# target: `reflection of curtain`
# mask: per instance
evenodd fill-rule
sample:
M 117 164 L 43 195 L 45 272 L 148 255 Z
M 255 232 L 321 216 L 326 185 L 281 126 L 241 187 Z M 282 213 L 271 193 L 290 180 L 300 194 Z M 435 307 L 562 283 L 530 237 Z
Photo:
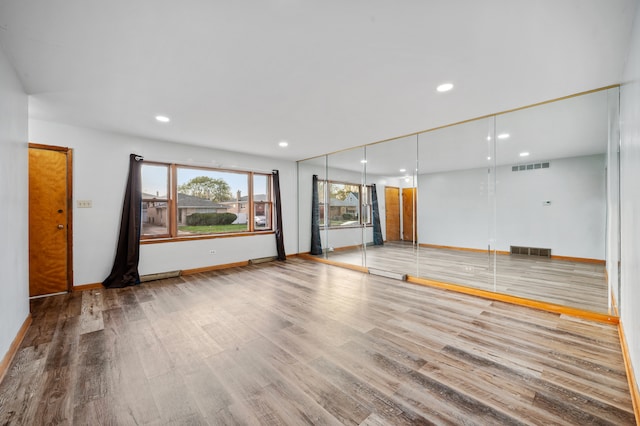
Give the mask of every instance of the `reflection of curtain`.
M 383 238 L 381 229 L 380 218 L 376 186 L 377 185 L 373 184 L 371 186 L 372 195 L 371 193 L 372 199 L 373 233 L 373 245 L 383 245 Z
M 277 256 L 278 260 L 285 261 L 286 257 L 283 239 L 283 233 L 281 201 L 280 189 L 279 180 L 279 170 L 273 170 L 273 184 L 275 196 L 275 203 L 276 217 L 275 232 L 277 251 L 278 255 Z
M 318 176 L 313 174 L 312 204 L 311 229 L 311 249 L 310 253 L 313 255 L 318 255 L 322 254 L 322 249 L 320 236 L 319 217 L 319 209 L 318 186 Z
M 116 254 L 113 266 L 110 275 L 103 281 L 103 285 L 108 288 L 118 288 L 140 284 L 140 279 L 138 270 L 139 256 L 139 248 L 141 228 L 141 210 L 142 206 L 141 181 L 141 162 L 144 158 L 131 153 L 129 164 L 129 175 L 125 192 L 121 222 Z

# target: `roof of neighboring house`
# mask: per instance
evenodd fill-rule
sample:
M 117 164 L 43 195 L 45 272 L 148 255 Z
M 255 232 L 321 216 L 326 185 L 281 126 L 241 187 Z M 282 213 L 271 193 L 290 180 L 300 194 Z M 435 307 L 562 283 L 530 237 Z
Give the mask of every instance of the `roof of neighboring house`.
M 331 198 L 330 203 L 331 206 L 357 206 L 359 201 L 358 199 L 358 195 L 354 192 L 350 192 L 347 197 L 343 200 L 338 199 L 334 197 Z
M 222 204 L 216 203 L 209 200 L 197 197 L 182 193 L 178 193 L 178 206 L 181 208 L 208 208 L 225 209 L 228 207 Z M 152 194 L 143 193 L 142 195 L 143 199 L 150 199 L 161 198 Z M 156 202 L 155 207 L 164 207 L 166 204 L 166 202 L 162 201 L 160 202 Z
M 263 202 L 268 201 L 267 195 L 265 194 L 257 194 L 255 195 L 254 196 L 254 201 Z M 248 201 L 248 196 L 241 196 L 240 199 L 241 203 L 243 201 Z M 232 202 L 238 200 L 231 200 Z
M 182 208 L 226 208 L 226 206 L 218 203 L 215 203 L 209 200 L 202 198 L 189 195 L 182 193 L 178 193 L 178 206 Z
M 161 196 L 159 195 L 147 193 L 142 192 L 142 198 L 145 199 L 153 199 L 157 198 L 166 199 L 166 196 L 164 195 Z

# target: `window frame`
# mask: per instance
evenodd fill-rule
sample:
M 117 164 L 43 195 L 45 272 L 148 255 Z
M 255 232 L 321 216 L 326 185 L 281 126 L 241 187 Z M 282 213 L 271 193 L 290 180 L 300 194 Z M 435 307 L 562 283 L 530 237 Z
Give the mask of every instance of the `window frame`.
M 361 184 L 357 183 L 343 181 L 323 179 L 318 179 L 318 193 L 322 192 L 323 202 L 318 201 L 320 212 L 320 227 L 326 229 L 349 229 L 367 227 L 373 227 L 373 207 L 371 197 L 372 185 Z M 358 219 L 356 224 L 350 225 L 331 225 L 330 211 L 331 207 L 331 191 L 330 189 L 332 184 L 336 184 L 355 187 L 358 187 Z M 367 211 L 367 215 L 363 215 L 365 208 Z M 367 198 L 363 204 L 363 201 L 366 193 Z M 368 221 L 363 220 L 367 217 Z
M 145 223 L 141 223 L 140 245 L 166 242 L 189 241 L 204 239 L 226 238 L 270 234 L 274 233 L 275 216 L 272 174 L 248 170 L 229 169 L 192 165 L 151 161 L 145 161 L 141 166 L 165 166 L 168 170 L 168 178 L 167 199 L 149 198 L 142 197 L 142 203 L 149 202 L 166 202 L 169 221 L 167 228 L 169 233 L 159 234 L 144 234 L 142 229 Z M 178 223 L 178 169 L 186 169 L 225 173 L 230 173 L 247 176 L 247 230 L 222 232 L 206 234 L 190 235 L 180 234 Z M 255 220 L 255 206 L 253 188 L 254 179 L 255 175 L 267 177 L 267 201 L 261 202 L 269 212 L 265 215 L 267 222 L 264 229 L 256 229 Z

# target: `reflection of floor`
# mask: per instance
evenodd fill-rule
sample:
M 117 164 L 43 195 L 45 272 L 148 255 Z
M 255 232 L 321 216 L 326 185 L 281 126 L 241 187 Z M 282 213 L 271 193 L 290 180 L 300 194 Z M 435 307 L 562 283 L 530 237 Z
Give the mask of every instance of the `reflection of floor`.
M 484 253 L 419 247 L 417 251 L 412 245 L 399 242 L 387 243 L 383 246 L 371 246 L 366 248 L 366 267 L 397 272 L 444 282 L 463 285 L 536 300 L 598 312 L 607 313 L 607 288 L 604 265 L 524 256 L 496 255 L 495 259 Z M 360 249 L 330 252 L 328 258 L 334 261 L 362 265 L 364 257 Z M 495 283 L 493 275 L 494 261 L 497 273 Z

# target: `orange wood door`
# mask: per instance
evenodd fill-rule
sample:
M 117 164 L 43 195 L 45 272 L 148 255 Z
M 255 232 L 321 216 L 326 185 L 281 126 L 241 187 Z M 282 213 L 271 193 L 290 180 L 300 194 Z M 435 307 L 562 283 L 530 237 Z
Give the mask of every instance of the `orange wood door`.
M 402 194 L 403 230 L 403 240 L 414 242 L 417 240 L 417 220 L 416 211 L 415 188 L 402 188 Z
M 70 159 L 68 150 L 57 150 L 29 147 L 29 252 L 30 296 L 37 296 L 68 291 L 70 287 L 70 272 L 68 255 L 69 233 L 68 191 L 69 173 L 68 160 Z
M 385 187 L 385 209 L 386 231 L 386 241 L 400 241 L 400 209 L 399 188 L 395 187 Z

